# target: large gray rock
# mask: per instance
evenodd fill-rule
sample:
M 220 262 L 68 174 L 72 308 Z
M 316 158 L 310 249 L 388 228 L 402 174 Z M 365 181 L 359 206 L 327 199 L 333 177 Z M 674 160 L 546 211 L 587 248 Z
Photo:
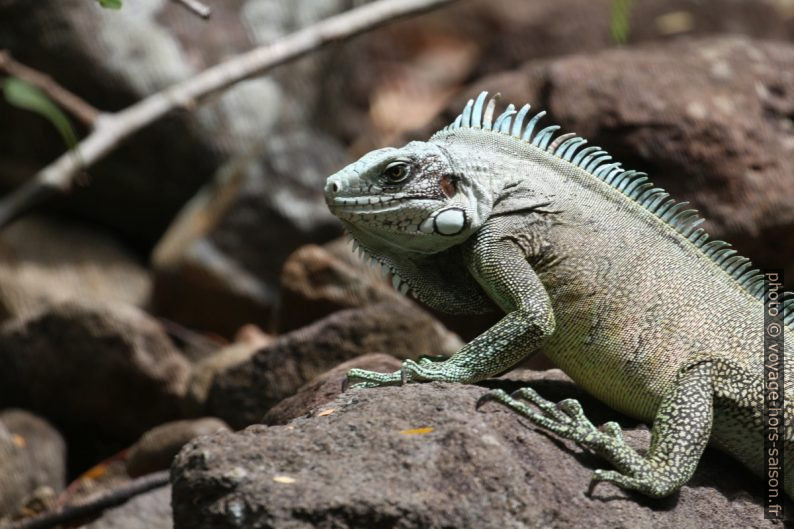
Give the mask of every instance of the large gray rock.
M 266 411 L 283 399 L 294 394 L 301 386 L 344 361 L 369 353 L 384 352 L 399 358 L 412 358 L 422 354 L 439 355 L 450 355 L 460 347 L 460 340 L 419 307 L 405 303 L 385 303 L 362 308 L 339 311 L 311 325 L 284 335 L 243 361 L 214 374 L 206 403 L 205 413 L 223 419 L 234 428 L 241 428 L 260 421 Z
M 174 521 L 177 529 L 256 527 L 267 528 L 360 527 L 439 528 L 469 528 L 590 527 L 594 528 L 709 527 L 737 528 L 775 526 L 761 518 L 761 483 L 728 458 L 716 453 L 708 453 L 692 481 L 673 497 L 655 501 L 605 484 L 599 485 L 592 498 L 585 495 L 592 472 L 605 463 L 565 441 L 526 425 L 526 421 L 492 403 L 476 412 L 475 403 L 485 391 L 482 387 L 436 383 L 350 391 L 318 409 L 313 417 L 295 419 L 286 426 L 252 426 L 241 432 L 216 434 L 190 442 L 176 458 L 172 471 Z M 578 394 L 574 386 L 557 371 L 532 384 L 545 396 L 555 399 Z M 633 424 L 587 399 L 584 403 L 586 411 L 598 422 L 616 418 L 624 424 Z M 643 427 L 628 427 L 626 437 L 631 445 L 646 448 L 650 433 Z
M 130 306 L 88 305 L 69 302 L 54 306 L 28 318 L 11 320 L 0 327 L 0 406 L 19 406 L 35 411 L 84 439 L 106 436 L 114 439 L 132 441 L 149 428 L 178 417 L 190 370 L 188 362 L 171 343 L 158 323 L 138 309 Z
M 23 502 L 31 496 L 39 488 L 46 487 L 53 493 L 59 493 L 65 485 L 66 475 L 66 446 L 60 434 L 43 419 L 25 411 L 16 409 L 7 409 L 0 412 L 0 520 L 18 512 Z

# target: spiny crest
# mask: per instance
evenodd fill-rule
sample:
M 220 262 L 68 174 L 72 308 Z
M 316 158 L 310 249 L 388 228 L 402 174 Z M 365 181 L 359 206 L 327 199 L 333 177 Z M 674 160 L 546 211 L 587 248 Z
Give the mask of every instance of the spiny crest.
M 380 267 L 381 276 L 385 279 L 391 276 L 391 282 L 394 289 L 405 295 L 410 295 L 418 300 L 418 295 L 399 275 L 394 268 L 384 260 L 382 260 L 372 255 L 348 232 L 347 237 L 352 246 L 353 252 L 357 254 L 363 261 L 368 262 L 371 267 L 376 268 Z
M 524 125 L 531 106 L 525 103 L 518 111 L 512 103 L 494 119 L 494 115 L 499 94 L 487 100 L 488 92 L 482 91 L 476 99 L 470 99 L 457 119 L 441 131 L 463 128 L 478 128 L 512 136 L 575 165 L 619 191 L 664 221 L 691 242 L 739 283 L 745 290 L 758 299 L 764 300 L 764 277 L 758 269 L 753 269 L 749 259 L 736 254 L 729 243 L 717 240 L 709 240 L 709 235 L 699 225 L 704 222 L 695 209 L 687 209 L 688 202 L 678 202 L 670 197 L 662 188 L 656 187 L 650 182 L 646 173 L 622 169 L 620 162 L 611 162 L 612 157 L 598 146 L 585 146 L 587 140 L 570 133 L 553 136 L 560 126 L 552 125 L 542 128 L 537 125 L 547 112 L 539 111 Z M 782 295 L 784 323 L 789 326 L 794 326 L 794 293 L 787 292 Z

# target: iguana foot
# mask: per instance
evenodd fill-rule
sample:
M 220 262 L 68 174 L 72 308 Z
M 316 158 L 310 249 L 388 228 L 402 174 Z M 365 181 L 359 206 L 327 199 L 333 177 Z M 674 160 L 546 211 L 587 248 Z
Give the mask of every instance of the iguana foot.
M 509 395 L 501 390 L 494 390 L 484 395 L 478 403 L 477 407 L 488 401 L 497 401 L 530 420 L 535 424 L 545 428 L 564 438 L 571 440 L 603 457 L 622 471 L 608 470 L 601 469 L 594 471 L 588 493 L 592 493 L 598 483 L 604 481 L 612 482 L 621 487 L 638 491 L 653 497 L 662 497 L 668 495 L 680 485 L 670 480 L 647 460 L 643 459 L 635 450 L 626 444 L 619 426 L 616 422 L 608 422 L 597 428 L 585 415 L 579 402 L 574 399 L 566 399 L 556 404 L 543 398 L 532 388 L 522 388 Z M 536 406 L 537 410 L 528 405 L 527 401 Z
M 417 361 L 411 360 L 404 360 L 401 369 L 392 373 L 382 373 L 354 368 L 348 371 L 347 376 L 351 388 L 363 388 L 405 384 L 409 382 L 422 381 L 458 381 L 448 374 L 444 366 L 445 356 L 421 356 Z
M 482 397 L 478 403 L 478 407 L 485 402 L 493 400 L 501 403 L 520 414 L 530 419 L 534 423 L 547 429 L 562 437 L 573 441 L 596 451 L 601 451 L 605 444 L 623 443 L 622 434 L 618 423 L 610 422 L 598 428 L 586 417 L 579 402 L 574 399 L 566 399 L 556 404 L 543 398 L 533 388 L 522 388 L 509 395 L 501 390 L 493 390 Z M 529 401 L 539 409 L 541 413 L 530 407 L 525 401 Z

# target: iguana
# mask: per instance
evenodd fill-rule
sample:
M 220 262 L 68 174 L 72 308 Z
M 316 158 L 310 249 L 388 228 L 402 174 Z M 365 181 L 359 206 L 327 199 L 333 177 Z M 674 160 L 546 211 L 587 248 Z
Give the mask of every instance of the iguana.
M 646 174 L 624 169 L 604 151 L 569 133 L 552 139 L 559 126 L 538 127 L 543 111 L 526 121 L 530 107 L 509 105 L 494 119 L 496 100 L 484 92 L 466 105 L 454 121 L 426 141 L 372 151 L 326 180 L 326 202 L 364 253 L 392 273 L 394 287 L 441 311 L 464 314 L 500 309 L 505 316 L 446 360 L 406 360 L 398 372 L 388 374 L 352 369 L 348 380 L 365 387 L 421 381 L 475 382 L 505 371 L 541 347 L 549 359 L 592 395 L 622 413 L 654 424 L 648 454 L 640 455 L 625 443 L 616 422 L 594 427 L 573 398 L 554 405 L 528 387 L 510 395 L 495 389 L 484 398 L 501 402 L 536 423 L 601 455 L 616 469 L 595 471 L 591 487 L 604 480 L 657 498 L 672 494 L 690 479 L 709 441 L 761 475 L 763 468 L 764 277 L 724 242 L 709 239 L 696 212 L 649 182 Z M 786 356 L 794 355 L 794 293 L 780 291 Z M 785 363 L 788 417 L 794 410 L 794 370 Z M 794 456 L 785 462 L 785 492 L 794 497 Z M 785 427 L 785 446 L 794 455 L 794 427 Z

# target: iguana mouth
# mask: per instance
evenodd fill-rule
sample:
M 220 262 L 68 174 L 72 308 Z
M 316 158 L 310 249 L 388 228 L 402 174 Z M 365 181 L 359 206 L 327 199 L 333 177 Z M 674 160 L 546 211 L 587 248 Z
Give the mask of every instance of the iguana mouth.
M 427 215 L 437 206 L 438 200 L 429 199 L 424 196 L 403 196 L 396 198 L 379 199 L 376 197 L 365 197 L 346 198 L 342 197 L 331 199 L 327 201 L 329 208 L 339 214 L 350 215 L 369 215 L 386 214 L 402 210 L 408 201 L 420 201 L 427 206 Z M 420 205 L 420 209 L 424 209 Z
M 332 198 L 327 201 L 330 206 L 341 208 L 352 207 L 384 206 L 397 205 L 409 200 L 416 200 L 433 201 L 427 197 L 420 195 L 396 195 L 392 197 L 372 196 L 348 197 L 336 197 Z

